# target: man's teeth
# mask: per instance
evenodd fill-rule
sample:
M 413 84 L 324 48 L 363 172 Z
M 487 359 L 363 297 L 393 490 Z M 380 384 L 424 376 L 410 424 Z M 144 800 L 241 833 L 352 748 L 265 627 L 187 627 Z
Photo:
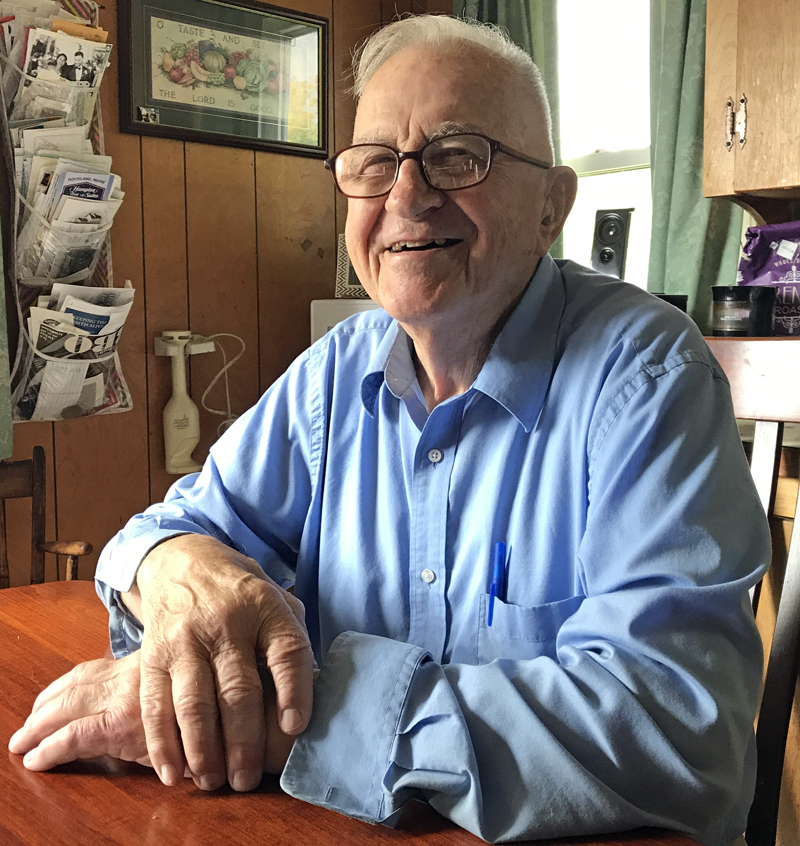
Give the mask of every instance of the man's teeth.
M 428 248 L 432 246 L 436 246 L 439 247 L 444 246 L 448 243 L 448 239 L 444 238 L 439 238 L 427 241 L 414 241 L 398 242 L 390 247 L 390 251 L 395 252 L 399 252 L 408 249 L 412 250 Z

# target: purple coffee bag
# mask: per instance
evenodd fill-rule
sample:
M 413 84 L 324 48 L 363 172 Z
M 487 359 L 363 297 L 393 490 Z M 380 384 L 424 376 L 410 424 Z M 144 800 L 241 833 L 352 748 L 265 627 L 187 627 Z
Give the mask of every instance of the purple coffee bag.
M 800 254 L 800 220 L 786 223 L 751 227 L 746 230 L 746 240 L 737 275 L 737 283 L 741 285 L 772 285 L 776 287 L 776 297 L 774 311 L 774 334 L 779 335 L 800 335 Z

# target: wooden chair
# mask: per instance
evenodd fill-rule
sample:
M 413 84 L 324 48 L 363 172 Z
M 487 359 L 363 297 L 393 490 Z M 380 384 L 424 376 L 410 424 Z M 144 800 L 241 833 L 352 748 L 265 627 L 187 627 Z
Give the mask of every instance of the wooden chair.
M 45 541 L 45 516 L 46 496 L 45 473 L 45 454 L 42 446 L 34 446 L 31 459 L 9 462 L 0 462 L 0 588 L 9 587 L 9 573 L 5 505 L 7 498 L 32 498 L 31 543 L 31 584 L 43 583 L 45 574 L 45 553 L 67 556 L 66 578 L 70 580 L 76 578 L 78 557 L 92 552 L 92 544 L 81 541 Z
M 800 339 L 708 338 L 708 343 L 729 378 L 736 418 L 756 420 L 751 460 L 751 470 L 762 504 L 773 522 L 773 563 L 760 591 L 758 619 L 768 656 L 757 728 L 758 767 L 755 797 L 750 811 L 746 835 L 748 846 L 775 846 L 778 827 L 778 816 L 786 746 L 800 664 L 800 530 L 793 531 L 787 551 L 782 534 L 775 531 L 774 518 L 780 466 L 784 423 L 800 421 Z M 780 479 L 789 483 L 791 503 L 789 512 L 794 518 L 793 528 L 798 526 L 797 489 L 789 479 Z M 771 617 L 775 620 L 771 640 L 762 621 Z

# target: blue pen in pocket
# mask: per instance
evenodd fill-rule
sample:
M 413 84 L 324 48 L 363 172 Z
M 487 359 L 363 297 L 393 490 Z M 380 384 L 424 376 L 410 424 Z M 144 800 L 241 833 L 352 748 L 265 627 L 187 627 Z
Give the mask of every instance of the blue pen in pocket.
M 490 589 L 490 593 L 487 624 L 491 628 L 493 619 L 493 613 L 495 597 L 503 594 L 503 585 L 506 557 L 506 544 L 503 542 L 496 542 L 493 547 L 492 564 L 492 580 Z

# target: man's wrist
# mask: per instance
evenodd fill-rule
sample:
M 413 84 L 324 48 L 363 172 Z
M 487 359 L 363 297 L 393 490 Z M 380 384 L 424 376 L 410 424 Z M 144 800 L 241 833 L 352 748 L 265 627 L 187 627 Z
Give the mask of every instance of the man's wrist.
M 165 547 L 177 539 L 192 534 L 188 532 L 180 532 L 158 540 L 143 557 L 137 570 L 134 582 L 131 589 L 132 591 L 138 588 L 140 595 L 143 588 L 147 592 L 156 576 L 163 566 L 161 556 L 170 553 Z
M 120 598 L 127 611 L 135 617 L 138 622 L 142 625 L 142 587 L 146 594 L 162 564 L 158 560 L 158 555 L 153 555 L 158 550 L 165 552 L 160 548 L 177 538 L 190 533 L 181 532 L 161 539 L 152 546 L 141 560 L 135 574 L 133 583 L 128 591 L 120 593 Z
M 119 603 L 122 607 L 123 611 L 131 615 L 141 625 L 142 623 L 141 616 L 141 595 L 135 581 L 130 590 L 119 594 Z

